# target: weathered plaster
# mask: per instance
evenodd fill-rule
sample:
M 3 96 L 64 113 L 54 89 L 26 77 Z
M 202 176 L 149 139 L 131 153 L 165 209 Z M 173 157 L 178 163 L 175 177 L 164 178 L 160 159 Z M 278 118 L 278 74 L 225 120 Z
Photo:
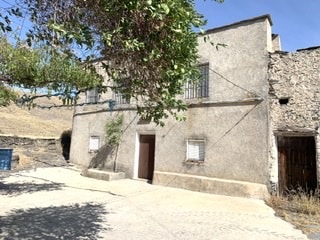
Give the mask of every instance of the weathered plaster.
M 269 170 L 270 164 L 268 160 L 269 125 L 268 106 L 268 84 L 267 77 L 269 56 L 268 52 L 271 48 L 272 43 L 271 32 L 271 22 L 269 16 L 264 16 L 241 22 L 222 28 L 207 31 L 211 41 L 215 43 L 223 43 L 228 46 L 217 49 L 209 43 L 204 42 L 203 37 L 199 37 L 199 63 L 209 62 L 209 98 L 188 100 L 189 107 L 185 114 L 188 119 L 182 123 L 170 118 L 166 121 L 164 127 L 158 127 L 151 123 L 140 123 L 135 110 L 132 106 L 116 106 L 111 112 L 106 104 L 79 107 L 75 110 L 71 151 L 71 161 L 88 167 L 93 156 L 88 151 L 88 140 L 91 135 L 99 135 L 102 140 L 101 144 L 105 143 L 104 126 L 106 122 L 111 120 L 118 114 L 124 114 L 123 137 L 116 156 L 117 170 L 125 172 L 127 177 L 136 177 L 138 142 L 138 135 L 147 133 L 156 135 L 155 160 L 155 171 L 157 175 L 157 184 L 166 184 L 165 175 L 175 175 L 183 186 L 187 186 L 191 189 L 205 191 L 214 188 L 220 184 L 221 189 L 225 186 L 231 186 L 231 182 L 238 184 L 255 183 L 259 185 L 255 191 L 260 191 L 260 185 L 269 186 Z M 193 164 L 186 162 L 186 143 L 188 138 L 201 138 L 205 140 L 205 159 L 203 163 Z M 114 167 L 115 156 L 107 155 L 105 161 L 104 168 L 110 170 Z M 203 186 L 193 186 L 194 182 L 197 177 L 209 178 Z M 244 188 L 240 191 L 235 191 L 234 195 L 243 195 Z M 261 190 L 260 197 L 266 193 Z M 190 176 L 194 176 L 194 180 L 190 180 Z M 230 181 L 225 185 L 225 180 Z

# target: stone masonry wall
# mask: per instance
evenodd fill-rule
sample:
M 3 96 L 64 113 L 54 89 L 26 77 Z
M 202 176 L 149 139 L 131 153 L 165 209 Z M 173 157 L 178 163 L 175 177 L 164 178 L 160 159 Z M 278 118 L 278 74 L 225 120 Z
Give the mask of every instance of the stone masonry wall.
M 315 136 L 317 156 L 317 174 L 319 182 L 320 170 L 320 141 L 319 134 L 320 112 L 320 47 L 297 51 L 293 53 L 279 52 L 270 54 L 270 59 L 268 71 L 269 87 L 270 128 L 269 139 L 269 163 L 270 181 L 272 186 L 276 186 L 278 181 L 278 157 L 276 139 L 276 134 L 289 134 L 301 136 L 302 135 Z
M 271 119 L 274 129 L 302 129 L 314 131 L 319 127 L 320 113 L 320 57 L 320 48 L 316 48 L 292 53 L 282 53 L 284 52 L 275 53 L 270 55 L 269 73 L 270 93 L 270 101 Z M 279 99 L 284 103 L 280 104 Z M 288 99 L 288 103 L 285 103 L 286 99 Z
M 61 144 L 59 139 L 51 138 L 46 139 L 44 138 L 32 138 L 13 136 L 0 135 L 0 148 L 13 148 L 12 169 L 20 169 L 34 167 L 54 165 L 58 165 L 62 164 L 66 162 L 63 157 L 62 152 Z

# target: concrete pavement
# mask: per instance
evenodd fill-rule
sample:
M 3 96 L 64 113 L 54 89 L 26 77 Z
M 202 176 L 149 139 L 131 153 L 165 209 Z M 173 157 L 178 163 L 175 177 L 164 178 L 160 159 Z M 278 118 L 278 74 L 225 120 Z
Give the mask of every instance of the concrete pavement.
M 275 216 L 274 211 L 261 200 L 222 196 L 189 191 L 180 189 L 151 185 L 142 181 L 125 179 L 109 182 L 83 177 L 78 169 L 74 167 L 58 167 L 54 168 L 39 168 L 34 170 L 12 173 L 7 176 L 0 176 L 0 239 L 114 239 L 129 240 L 144 239 L 148 240 L 165 239 L 173 240 L 180 239 L 186 240 L 219 239 L 223 240 L 248 239 L 270 240 L 275 239 L 308 239 L 305 235 L 290 224 Z

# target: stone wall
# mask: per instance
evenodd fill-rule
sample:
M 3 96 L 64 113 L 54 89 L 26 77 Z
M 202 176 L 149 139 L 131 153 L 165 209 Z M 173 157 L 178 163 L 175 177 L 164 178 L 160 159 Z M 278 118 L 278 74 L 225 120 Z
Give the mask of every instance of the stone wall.
M 33 167 L 56 165 L 60 165 L 66 162 L 62 154 L 62 150 L 61 146 L 60 139 L 50 138 L 33 138 L 13 136 L 4 135 L 0 135 L 0 148 L 13 148 L 12 169 L 21 169 Z
M 269 157 L 270 163 L 269 168 L 271 185 L 277 185 L 278 179 L 278 168 L 277 135 L 296 136 L 314 136 L 317 148 L 317 174 L 319 182 L 320 170 L 320 141 L 319 134 L 320 112 L 320 86 L 319 82 L 320 78 L 320 47 L 301 50 L 293 53 L 282 52 L 278 52 L 270 54 L 270 59 L 268 71 L 269 87 L 270 128 L 269 149 Z
M 315 131 L 319 128 L 320 112 L 320 86 L 319 82 L 320 78 L 320 48 L 308 49 L 292 53 L 279 52 L 270 55 L 269 75 L 270 91 L 270 100 L 271 120 L 275 130 L 282 130 L 288 129 L 295 130 L 301 129 Z

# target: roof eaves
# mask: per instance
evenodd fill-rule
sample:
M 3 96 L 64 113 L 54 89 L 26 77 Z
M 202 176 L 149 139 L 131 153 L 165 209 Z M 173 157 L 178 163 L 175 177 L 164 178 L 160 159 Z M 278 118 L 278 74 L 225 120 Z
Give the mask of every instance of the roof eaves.
M 260 16 L 248 19 L 236 22 L 226 25 L 219 27 L 214 28 L 206 30 L 205 33 L 205 34 L 209 34 L 215 32 L 225 30 L 227 28 L 233 27 L 237 25 L 243 24 L 245 23 L 254 22 L 258 20 L 264 19 L 268 19 L 268 22 L 269 20 L 271 26 L 273 25 L 270 14 L 265 14 Z
M 318 49 L 320 48 L 320 46 L 313 46 L 311 47 L 300 49 L 295 50 L 298 52 L 304 51 L 308 51 Z

